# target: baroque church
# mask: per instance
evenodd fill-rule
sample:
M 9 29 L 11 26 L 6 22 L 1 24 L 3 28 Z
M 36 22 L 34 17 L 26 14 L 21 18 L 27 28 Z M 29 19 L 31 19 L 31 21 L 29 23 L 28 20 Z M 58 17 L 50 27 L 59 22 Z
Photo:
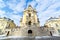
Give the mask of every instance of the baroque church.
M 15 29 L 13 28 L 11 32 L 12 33 L 8 35 L 15 36 L 50 36 L 50 34 L 49 30 L 45 27 L 40 27 L 40 23 L 38 17 L 37 18 L 37 13 L 35 9 L 34 10 L 30 4 L 28 7 L 29 8 L 26 8 L 23 12 L 23 16 L 20 21 L 20 27 L 16 27 Z
M 32 8 L 32 6 L 30 5 L 28 6 L 28 8 L 24 9 L 24 11 L 23 11 L 23 17 L 21 18 L 21 20 L 20 20 L 20 26 L 18 27 L 13 22 L 14 22 L 9 19 L 10 21 L 7 22 L 5 21 L 5 23 L 7 23 L 6 26 L 3 28 L 0 27 L 0 29 L 3 29 L 3 31 L 1 32 L 0 33 L 3 33 L 6 34 L 6 36 L 52 36 L 52 33 L 47 26 L 42 27 L 40 26 L 39 18 L 37 17 L 37 13 L 35 9 Z M 9 25 L 9 23 L 11 24 Z M 12 25 L 11 27 L 10 25 Z M 6 19 L 6 18 L 5 18 Z M 8 26 L 7 25 L 8 25 Z M 14 25 L 15 25 L 15 26 Z M 7 26 L 7 27 L 6 26 Z M 13 27 L 12 27 L 13 26 Z M 55 31 L 55 30 L 54 30 Z

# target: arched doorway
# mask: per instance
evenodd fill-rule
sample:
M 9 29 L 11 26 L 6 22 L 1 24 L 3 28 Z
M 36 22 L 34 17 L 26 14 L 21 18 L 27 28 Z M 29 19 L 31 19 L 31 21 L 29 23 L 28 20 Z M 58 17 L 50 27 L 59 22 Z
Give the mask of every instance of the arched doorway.
M 28 30 L 28 36 L 32 36 L 32 30 Z
M 32 30 L 28 30 L 28 34 L 32 34 Z
M 50 34 L 52 37 L 52 32 L 50 30 Z
M 9 34 L 9 30 L 7 33 L 7 37 Z

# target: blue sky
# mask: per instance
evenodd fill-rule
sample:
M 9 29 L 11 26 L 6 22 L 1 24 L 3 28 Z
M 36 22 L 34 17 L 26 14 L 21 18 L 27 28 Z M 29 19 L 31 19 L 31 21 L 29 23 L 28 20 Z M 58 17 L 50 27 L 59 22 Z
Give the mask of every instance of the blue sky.
M 20 22 L 20 18 L 22 18 L 23 12 L 24 9 L 27 8 L 28 5 L 30 5 L 34 8 L 35 8 L 38 13 L 37 14 L 40 21 L 40 24 L 43 25 L 46 21 L 47 20 L 51 17 L 59 17 L 60 13 L 60 0 L 0 0 L 0 17 L 6 17 L 11 19 L 14 20 L 15 24 L 18 25 L 20 24 L 19 20 Z

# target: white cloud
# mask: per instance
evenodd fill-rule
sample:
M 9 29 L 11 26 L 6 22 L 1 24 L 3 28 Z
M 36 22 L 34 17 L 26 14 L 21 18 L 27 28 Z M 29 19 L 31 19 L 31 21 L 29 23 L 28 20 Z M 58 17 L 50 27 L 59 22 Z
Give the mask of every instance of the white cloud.
M 9 18 L 15 21 L 14 21 L 16 25 L 19 25 L 21 23 L 19 22 L 21 17 L 20 15 L 15 15 L 15 14 L 19 14 L 19 12 L 22 12 L 24 10 L 25 0 L 20 0 L 20 2 L 19 3 L 17 3 L 17 0 L 12 0 L 12 1 L 10 0 L 10 1 L 5 2 L 6 3 L 6 5 L 4 4 L 4 2 L 0 0 L 0 8 L 2 8 L 5 7 L 7 5 L 9 8 L 13 10 L 13 12 L 10 13 L 9 12 L 5 12 L 6 11 L 0 10 L 0 15 L 1 17 L 6 17 Z M 17 4 L 16 3 L 17 3 Z M 6 9 L 7 10 L 7 9 Z
M 3 0 L 0 0 L 0 2 L 3 2 Z
M 53 10 L 58 7 L 60 7 L 60 2 L 58 2 L 54 4 L 49 7 L 48 10 Z
M 15 14 L 11 15 L 13 19 L 20 19 L 22 17 L 19 15 L 13 15 Z
M 0 17 L 4 17 L 6 13 L 5 11 L 0 10 Z
M 5 17 L 9 18 L 9 15 L 5 15 L 8 13 L 2 10 L 0 10 L 0 17 L 3 17 L 1 18 Z
M 17 5 L 15 1 L 15 3 L 7 2 L 7 5 L 9 5 L 9 8 L 15 11 L 22 12 L 24 9 L 25 1 L 24 0 L 20 0 L 20 1 Z
M 33 1 L 28 3 L 27 5 L 31 5 L 33 8 L 36 4 L 37 3 L 33 0 Z
M 60 7 L 60 1 L 58 0 L 37 0 L 39 1 L 36 0 L 36 1 L 38 4 L 36 8 L 37 12 L 38 12 L 38 16 L 40 20 L 41 23 L 39 24 L 43 25 L 46 21 L 47 20 L 51 17 L 58 17 L 60 15 L 60 11 L 54 10 L 58 7 Z
M 60 0 L 34 0 L 28 3 L 27 5 L 31 4 L 33 6 L 33 9 L 37 2 L 39 4 L 36 6 L 36 9 L 38 13 L 39 20 L 40 19 L 41 23 L 40 24 L 43 25 L 46 22 L 47 19 L 51 17 L 57 17 L 58 15 L 60 15 L 60 11 L 59 10 L 58 11 L 56 11 L 56 8 L 60 7 Z M 7 16 L 5 11 L 0 10 L 0 16 L 4 17 L 5 16 L 8 17 L 14 20 L 15 24 L 19 25 L 20 24 L 19 22 L 21 17 L 20 15 L 15 15 L 15 14 L 18 14 L 19 12 L 22 12 L 24 9 L 25 6 L 24 5 L 26 4 L 26 1 L 25 0 L 20 0 L 20 2 L 17 3 L 17 0 L 13 0 L 11 1 L 11 0 L 6 2 L 6 4 L 4 4 L 4 2 L 2 0 L 0 0 L 0 8 L 2 8 L 5 7 L 7 4 L 9 8 L 13 10 L 13 12 L 9 13 L 9 16 L 8 15 Z M 16 3 L 17 3 L 17 4 Z M 7 9 L 6 10 L 7 10 Z M 7 14 L 8 14 L 8 13 Z
M 6 6 L 6 4 L 3 4 L 5 3 L 1 0 L 0 1 L 0 8 L 2 8 Z
M 0 10 L 0 15 L 6 14 L 5 13 L 5 11 Z
M 20 3 L 17 5 L 16 6 L 14 9 L 15 11 L 22 12 L 24 9 L 24 5 L 21 3 Z
M 9 16 L 10 18 L 10 19 L 14 20 L 14 23 L 19 26 L 20 22 L 20 20 L 21 16 L 19 15 L 15 15 L 13 14 Z

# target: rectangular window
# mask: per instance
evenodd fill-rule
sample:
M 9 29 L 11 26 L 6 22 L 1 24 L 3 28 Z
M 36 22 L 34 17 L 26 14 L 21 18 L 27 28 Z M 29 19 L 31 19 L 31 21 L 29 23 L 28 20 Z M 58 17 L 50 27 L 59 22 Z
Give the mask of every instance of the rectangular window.
M 31 14 L 29 14 L 29 17 L 31 17 Z
M 60 33 L 60 29 L 58 29 L 59 34 Z
M 56 27 L 58 27 L 58 24 L 56 24 Z

